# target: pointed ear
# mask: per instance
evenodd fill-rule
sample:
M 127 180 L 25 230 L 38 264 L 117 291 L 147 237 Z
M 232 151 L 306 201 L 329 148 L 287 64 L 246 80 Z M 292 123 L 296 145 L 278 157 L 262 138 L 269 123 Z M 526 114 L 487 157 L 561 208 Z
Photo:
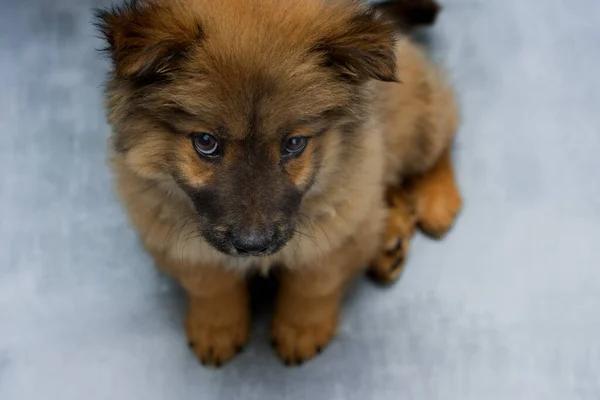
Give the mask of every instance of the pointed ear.
M 326 66 L 335 70 L 343 78 L 357 83 L 372 79 L 397 82 L 395 48 L 397 29 L 393 22 L 380 16 L 372 8 L 362 8 L 350 17 L 345 24 L 329 34 L 318 45 L 316 50 L 323 53 Z
M 125 77 L 137 77 L 148 74 L 163 74 L 171 70 L 184 55 L 191 45 L 199 41 L 202 36 L 202 30 L 199 22 L 192 17 L 189 12 L 177 6 L 177 2 L 172 2 L 168 5 L 158 5 L 150 1 L 131 0 L 123 6 L 96 10 L 96 25 L 107 44 L 106 51 L 111 55 L 115 69 L 118 75 Z

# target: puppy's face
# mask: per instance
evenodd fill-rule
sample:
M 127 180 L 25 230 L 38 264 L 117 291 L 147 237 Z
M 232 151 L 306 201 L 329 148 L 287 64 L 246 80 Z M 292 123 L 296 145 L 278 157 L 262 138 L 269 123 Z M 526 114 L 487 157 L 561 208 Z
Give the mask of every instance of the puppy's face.
M 108 84 L 109 119 L 115 130 L 115 150 L 122 153 L 129 167 L 144 179 L 160 181 L 171 180 L 192 200 L 203 237 L 222 253 L 241 256 L 273 254 L 281 249 L 294 234 L 296 222 L 303 197 L 319 180 L 319 172 L 324 163 L 333 163 L 328 146 L 349 144 L 351 140 L 328 140 L 327 135 L 346 131 L 360 123 L 364 109 L 364 84 L 370 79 L 395 80 L 394 28 L 357 3 L 341 1 L 326 4 L 318 0 L 303 2 L 288 0 L 167 0 L 141 2 L 99 13 L 99 25 L 108 42 L 115 70 Z

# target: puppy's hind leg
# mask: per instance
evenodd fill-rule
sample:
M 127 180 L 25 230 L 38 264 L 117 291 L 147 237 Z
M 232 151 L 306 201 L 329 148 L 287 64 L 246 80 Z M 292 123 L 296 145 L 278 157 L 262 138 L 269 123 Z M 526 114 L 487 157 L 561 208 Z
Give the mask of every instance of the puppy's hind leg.
M 384 234 L 383 246 L 378 256 L 371 265 L 369 271 L 370 276 L 379 283 L 387 284 L 395 282 L 401 274 L 407 255 L 411 238 L 417 225 L 424 233 L 436 238 L 440 238 L 451 228 L 462 205 L 462 199 L 456 184 L 449 150 L 445 150 L 433 166 L 428 170 L 411 178 L 402 188 L 390 187 L 387 191 L 387 198 L 389 206 L 387 228 Z
M 446 149 L 442 154 L 432 168 L 412 180 L 409 190 L 414 198 L 418 227 L 427 234 L 436 238 L 441 238 L 451 228 L 462 205 L 462 200 L 455 179 L 450 153 L 450 149 Z
M 387 225 L 382 242 L 383 246 L 378 256 L 371 264 L 368 273 L 377 282 L 383 284 L 389 284 L 395 282 L 400 276 L 404 266 L 408 252 L 411 237 L 414 234 L 416 222 L 416 215 L 413 203 L 412 194 L 404 188 L 394 187 L 390 187 L 387 191 L 386 196 L 389 207 Z

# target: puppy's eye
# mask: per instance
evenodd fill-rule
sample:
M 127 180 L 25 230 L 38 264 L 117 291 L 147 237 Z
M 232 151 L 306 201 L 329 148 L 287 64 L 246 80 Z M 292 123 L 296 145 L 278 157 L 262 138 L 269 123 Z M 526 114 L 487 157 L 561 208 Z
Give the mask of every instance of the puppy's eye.
M 192 136 L 192 140 L 195 150 L 202 156 L 210 158 L 215 158 L 220 156 L 220 148 L 219 143 L 215 137 L 210 134 L 206 133 L 194 133 Z
M 286 139 L 283 143 L 283 150 L 282 152 L 284 156 L 295 156 L 301 154 L 305 150 L 307 143 L 308 139 L 305 137 L 297 136 L 295 137 L 291 137 Z

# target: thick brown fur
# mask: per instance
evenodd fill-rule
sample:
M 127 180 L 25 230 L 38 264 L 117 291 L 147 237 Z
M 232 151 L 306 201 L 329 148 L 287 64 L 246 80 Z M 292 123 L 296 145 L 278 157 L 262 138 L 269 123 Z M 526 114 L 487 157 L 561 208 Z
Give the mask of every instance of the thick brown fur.
M 416 224 L 439 236 L 450 226 L 460 205 L 448 153 L 458 121 L 452 93 L 416 46 L 396 33 L 396 24 L 358 1 L 286 0 L 146 0 L 98 13 L 98 24 L 107 41 L 115 67 L 107 83 L 108 119 L 114 130 L 111 162 L 118 192 L 144 244 L 161 268 L 179 280 L 191 297 L 186 326 L 190 344 L 202 362 L 217 366 L 234 356 L 249 338 L 250 322 L 245 274 L 281 266 L 280 291 L 272 326 L 272 337 L 278 353 L 288 363 L 297 364 L 316 355 L 335 334 L 341 297 L 353 277 L 370 265 L 376 278 L 387 283 L 398 277 L 410 237 Z M 228 244 L 228 235 L 251 226 L 259 228 L 271 223 L 283 246 L 262 257 L 238 257 Z M 219 161 L 203 159 L 195 150 L 189 135 L 194 132 L 210 132 L 226 143 Z M 310 138 L 304 153 L 288 160 L 279 153 L 282 139 L 301 136 Z

